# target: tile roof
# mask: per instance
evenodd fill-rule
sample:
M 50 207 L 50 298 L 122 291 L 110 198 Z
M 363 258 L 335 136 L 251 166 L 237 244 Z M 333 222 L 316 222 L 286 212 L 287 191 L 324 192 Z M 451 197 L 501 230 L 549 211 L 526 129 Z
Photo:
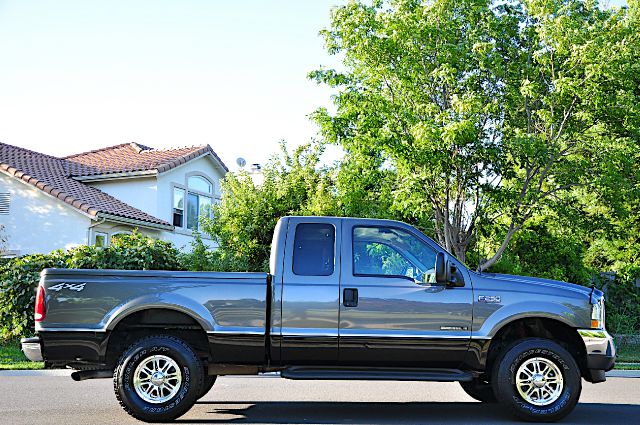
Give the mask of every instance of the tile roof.
M 155 170 L 160 173 L 167 171 L 204 154 L 210 153 L 227 172 L 229 170 L 209 145 L 164 149 L 155 149 L 135 143 L 127 143 L 110 147 L 69 156 L 63 158 L 67 163 L 69 174 L 75 177 Z
M 160 150 L 156 150 L 142 145 L 130 143 L 70 156 L 65 158 L 59 158 L 11 145 L 0 143 L 0 170 L 24 181 L 92 216 L 97 216 L 101 213 L 128 219 L 136 220 L 171 228 L 171 224 L 123 202 L 108 194 L 74 179 L 75 177 L 127 172 L 155 170 L 159 172 L 167 171 L 192 159 L 209 152 L 218 160 L 223 168 L 227 168 L 208 145 L 196 147 Z

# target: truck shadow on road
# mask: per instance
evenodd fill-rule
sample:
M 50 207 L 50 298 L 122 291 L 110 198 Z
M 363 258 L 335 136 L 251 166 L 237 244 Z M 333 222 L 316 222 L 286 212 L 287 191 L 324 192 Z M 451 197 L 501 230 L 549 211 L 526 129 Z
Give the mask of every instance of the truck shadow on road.
M 187 417 L 176 421 L 184 423 L 236 423 L 259 424 L 274 423 L 278 424 L 291 423 L 322 424 L 391 424 L 460 423 L 516 423 L 513 418 L 496 405 L 475 403 L 417 402 L 402 403 L 396 402 L 279 402 L 212 402 L 204 401 L 197 404 Z M 561 424 L 601 424 L 605 423 L 628 424 L 636 424 L 640 413 L 640 405 L 617 404 L 580 403 L 572 414 L 563 420 Z

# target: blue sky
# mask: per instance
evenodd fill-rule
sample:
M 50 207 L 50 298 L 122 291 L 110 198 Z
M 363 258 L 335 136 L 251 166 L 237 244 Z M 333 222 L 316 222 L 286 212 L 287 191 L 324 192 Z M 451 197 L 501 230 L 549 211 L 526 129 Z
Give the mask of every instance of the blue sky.
M 321 65 L 336 66 L 336 59 L 326 54 L 318 31 L 328 25 L 330 9 L 338 0 L 273 1 L 159 0 L 113 1 L 73 0 L 0 0 L 0 141 L 56 155 L 62 155 L 132 141 L 156 147 L 182 146 L 209 143 L 229 166 L 240 155 L 250 163 L 263 162 L 278 149 L 279 139 L 285 139 L 292 145 L 304 143 L 316 134 L 315 127 L 306 116 L 320 105 L 330 105 L 330 91 L 307 80 L 306 74 Z
M 336 67 L 339 62 L 325 52 L 318 31 L 328 26 L 330 9 L 344 0 L 172 0 L 0 0 L 0 141 L 59 156 L 131 141 L 159 148 L 209 143 L 233 170 L 236 157 L 242 156 L 250 163 L 264 163 L 278 148 L 279 140 L 284 139 L 292 146 L 307 142 L 318 132 L 306 116 L 320 106 L 330 106 L 330 91 L 306 79 L 307 73 L 321 65 Z M 612 0 L 609 4 L 618 5 L 625 0 Z

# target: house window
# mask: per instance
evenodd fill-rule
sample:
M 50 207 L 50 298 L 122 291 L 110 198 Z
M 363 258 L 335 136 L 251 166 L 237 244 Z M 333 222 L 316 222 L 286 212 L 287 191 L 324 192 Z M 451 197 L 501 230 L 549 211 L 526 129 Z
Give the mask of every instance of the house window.
M 212 212 L 213 194 L 213 187 L 212 183 L 203 177 L 199 176 L 192 176 L 187 179 L 188 186 L 187 190 L 186 209 L 186 228 L 193 230 L 198 230 L 200 217 L 211 217 Z
M 212 185 L 209 181 L 204 178 L 200 176 L 192 176 L 188 178 L 188 187 L 193 190 L 206 193 L 212 193 Z
M 180 188 L 174 188 L 173 203 L 173 225 L 177 227 L 184 227 L 184 212 L 185 190 Z
M 106 247 L 108 243 L 108 234 L 106 233 L 100 232 L 96 232 L 95 235 L 94 245 L 97 247 Z

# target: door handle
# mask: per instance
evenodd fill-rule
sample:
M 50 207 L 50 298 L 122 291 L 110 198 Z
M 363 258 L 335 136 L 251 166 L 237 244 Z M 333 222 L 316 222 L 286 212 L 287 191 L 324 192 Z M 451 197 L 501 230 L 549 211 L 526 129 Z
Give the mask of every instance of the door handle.
M 343 305 L 346 307 L 357 307 L 358 303 L 358 289 L 356 288 L 345 288 L 343 291 Z

